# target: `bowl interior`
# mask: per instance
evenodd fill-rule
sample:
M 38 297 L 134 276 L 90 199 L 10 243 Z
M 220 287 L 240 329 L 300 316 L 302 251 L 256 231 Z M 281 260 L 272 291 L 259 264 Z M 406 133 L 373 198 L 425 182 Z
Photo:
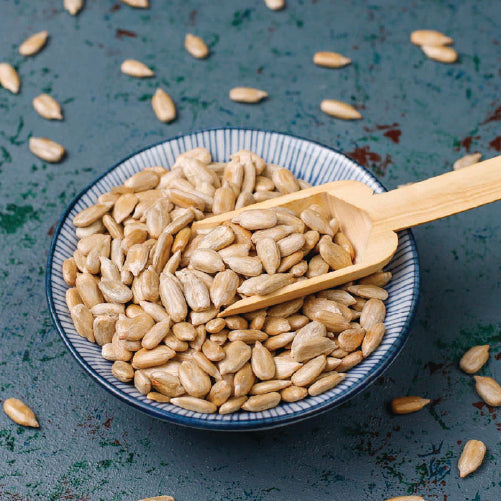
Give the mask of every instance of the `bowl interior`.
M 215 161 L 227 161 L 231 154 L 241 149 L 248 149 L 263 157 L 268 162 L 287 167 L 298 177 L 315 185 L 336 180 L 352 179 L 363 182 L 379 193 L 385 188 L 365 169 L 341 153 L 311 141 L 279 133 L 240 129 L 213 129 L 184 135 L 147 148 L 130 156 L 107 171 L 81 192 L 66 210 L 54 235 L 47 268 L 47 293 L 50 311 L 57 328 L 67 346 L 86 371 L 117 397 L 147 413 L 165 420 L 193 427 L 226 430 L 262 429 L 297 421 L 339 405 L 365 388 L 390 365 L 404 344 L 417 302 L 419 286 L 419 274 L 416 247 L 410 230 L 399 233 L 399 248 L 387 269 L 393 273 L 393 279 L 387 287 L 389 294 L 385 324 L 387 329 L 383 342 L 373 354 L 349 372 L 344 382 L 326 393 L 294 403 L 282 403 L 278 407 L 257 413 L 239 412 L 231 415 L 203 414 L 185 410 L 166 403 L 157 403 L 147 399 L 131 385 L 119 382 L 111 375 L 111 363 L 102 358 L 100 347 L 79 336 L 74 327 L 65 301 L 66 285 L 62 277 L 62 262 L 73 254 L 78 241 L 71 221 L 77 213 L 95 202 L 99 195 L 122 183 L 127 178 L 144 168 L 156 165 L 172 166 L 178 154 L 198 146 L 204 146 L 210 150 Z

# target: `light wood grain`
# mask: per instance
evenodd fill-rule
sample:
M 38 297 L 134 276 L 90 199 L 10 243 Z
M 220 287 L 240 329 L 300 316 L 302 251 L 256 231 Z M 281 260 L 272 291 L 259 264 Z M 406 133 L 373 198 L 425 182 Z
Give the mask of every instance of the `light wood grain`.
M 501 155 L 463 169 L 454 171 L 385 193 L 374 195 L 372 189 L 358 181 L 343 181 L 328 183 L 253 205 L 251 209 L 258 208 L 288 207 L 298 213 L 312 204 L 327 205 L 334 216 L 339 220 L 341 229 L 355 246 L 356 258 L 352 266 L 289 285 L 270 295 L 249 297 L 233 304 L 220 313 L 222 317 L 243 313 L 271 306 L 358 279 L 382 268 L 390 261 L 398 246 L 397 231 L 415 226 L 487 204 L 501 199 Z M 193 228 L 210 228 L 220 225 L 250 207 L 212 217 L 196 223 Z

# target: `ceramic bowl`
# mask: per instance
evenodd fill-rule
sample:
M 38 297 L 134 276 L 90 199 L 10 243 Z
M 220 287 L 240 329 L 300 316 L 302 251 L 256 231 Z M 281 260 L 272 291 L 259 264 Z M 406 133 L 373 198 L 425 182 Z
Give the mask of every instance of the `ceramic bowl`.
M 53 237 L 49 255 L 46 278 L 46 291 L 51 314 L 58 331 L 69 350 L 89 375 L 120 400 L 154 417 L 174 423 L 191 427 L 216 430 L 255 430 L 275 427 L 296 422 L 332 409 L 361 392 L 386 370 L 401 350 L 408 336 L 419 296 L 419 271 L 416 247 L 411 231 L 400 232 L 398 249 L 387 269 L 393 273 L 393 278 L 388 286 L 389 298 L 387 302 L 386 332 L 383 342 L 374 353 L 350 371 L 342 384 L 323 394 L 293 403 L 282 403 L 275 408 L 257 413 L 239 412 L 229 415 L 203 414 L 185 410 L 167 403 L 157 403 L 147 399 L 130 384 L 121 383 L 111 375 L 111 362 L 102 358 L 100 347 L 79 336 L 73 326 L 65 300 L 66 285 L 62 276 L 62 262 L 71 256 L 77 245 L 77 240 L 72 222 L 74 216 L 83 209 L 94 203 L 99 195 L 109 190 L 143 168 L 156 165 L 172 166 L 178 154 L 198 146 L 209 148 L 215 161 L 227 161 L 231 154 L 241 149 L 252 150 L 269 162 L 287 167 L 298 177 L 315 185 L 332 181 L 350 179 L 363 182 L 378 192 L 386 191 L 383 185 L 367 170 L 342 153 L 313 141 L 281 133 L 246 129 L 221 128 L 190 133 L 164 141 L 132 154 L 109 169 L 97 178 L 76 197 L 63 214 Z

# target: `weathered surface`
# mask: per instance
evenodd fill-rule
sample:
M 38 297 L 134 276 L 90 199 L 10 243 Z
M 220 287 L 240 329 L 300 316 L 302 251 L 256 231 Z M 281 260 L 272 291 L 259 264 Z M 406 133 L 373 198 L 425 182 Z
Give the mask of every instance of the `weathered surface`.
M 501 492 L 500 414 L 480 403 L 471 378 L 456 367 L 462 354 L 474 344 L 491 344 L 491 358 L 480 374 L 501 378 L 500 265 L 501 232 L 499 203 L 415 230 L 422 267 L 422 299 L 409 342 L 393 366 L 371 388 L 339 409 L 299 425 L 268 432 L 230 435 L 194 431 L 158 422 L 119 402 L 84 374 L 62 343 L 51 323 L 44 296 L 45 262 L 54 225 L 74 195 L 104 169 L 141 147 L 186 131 L 223 125 L 269 128 L 315 139 L 343 150 L 368 167 L 389 188 L 450 170 L 455 159 L 479 149 L 487 159 L 500 151 L 499 32 L 495 24 L 496 0 L 413 3 L 396 1 L 291 2 L 285 10 L 272 13 L 263 3 L 228 0 L 217 2 L 177 2 L 174 7 L 152 0 L 150 10 L 134 10 L 121 3 L 89 1 L 78 17 L 70 17 L 60 2 L 0 2 L 3 49 L 1 59 L 16 65 L 23 83 L 18 96 L 0 88 L 0 400 L 15 396 L 29 403 L 39 418 L 41 429 L 22 429 L 0 414 L 0 499 L 5 500 L 133 500 L 168 493 L 178 500 L 380 499 L 417 492 L 428 500 L 498 500 Z M 461 61 L 450 66 L 431 61 L 409 41 L 410 31 L 420 28 L 437 28 L 453 38 Z M 460 482 L 456 464 L 466 440 L 481 439 L 489 449 L 483 467 Z M 28 136 L 46 136 L 66 146 L 69 156 L 58 166 L 34 158 L 27 147 Z M 156 121 L 149 100 L 160 84 L 175 100 L 179 118 L 169 125 Z M 48 123 L 34 112 L 30 99 L 44 91 L 55 97 L 65 109 L 65 121 Z M 323 98 L 341 99 L 361 109 L 364 119 L 348 123 L 331 118 L 319 110 Z M 430 406 L 411 416 L 391 416 L 386 405 L 392 398 L 407 394 L 432 398 Z M 240 84 L 266 89 L 271 97 L 257 105 L 247 106 L 228 100 L 228 90 Z M 49 31 L 52 37 L 44 51 L 28 60 L 17 53 L 17 44 L 41 28 Z M 336 71 L 318 67 L 310 60 L 317 50 L 335 50 L 354 60 L 351 65 Z M 119 74 L 122 60 L 135 57 L 154 69 L 158 77 L 139 81 Z M 187 31 L 203 37 L 212 51 L 206 61 L 195 61 L 182 47 Z

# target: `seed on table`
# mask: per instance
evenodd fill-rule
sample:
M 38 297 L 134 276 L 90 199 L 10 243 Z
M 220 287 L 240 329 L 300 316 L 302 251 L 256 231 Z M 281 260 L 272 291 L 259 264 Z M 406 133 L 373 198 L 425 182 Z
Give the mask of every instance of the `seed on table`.
M 191 34 L 187 34 L 185 38 L 184 45 L 186 50 L 194 57 L 198 59 L 203 59 L 209 56 L 209 49 L 203 39 L 197 36 Z
M 33 99 L 33 106 L 39 115 L 49 120 L 62 120 L 63 118 L 60 105 L 54 98 L 47 94 L 41 94 Z
M 327 114 L 334 117 L 346 120 L 355 120 L 363 118 L 361 114 L 357 109 L 350 105 L 346 103 L 339 101 L 331 99 L 326 99 L 322 101 L 320 106 L 322 111 Z
M 453 170 L 458 170 L 469 166 L 477 163 L 481 160 L 482 156 L 482 153 L 478 152 L 474 152 L 476 153 L 469 154 L 462 157 L 455 161 L 453 165 Z
M 257 103 L 268 97 L 268 93 L 265 91 L 253 88 L 245 87 L 236 87 L 230 90 L 229 95 L 230 99 L 237 102 L 248 103 Z
M 166 123 L 172 122 L 177 117 L 176 107 L 170 95 L 161 88 L 157 88 L 152 98 L 152 107 L 155 114 L 159 121 Z M 141 75 L 144 76 L 152 76 L 150 75 Z M 153 72 L 150 73 L 153 75 Z
M 64 3 L 64 8 L 72 15 L 74 16 L 78 14 L 83 7 L 84 5 L 84 0 L 64 0 L 63 5 Z
M 121 69 L 122 73 L 134 77 L 141 78 L 145 78 L 154 76 L 154 72 L 146 65 L 138 60 L 131 59 L 127 59 L 122 62 Z
M 31 36 L 22 43 L 19 48 L 19 54 L 26 56 L 30 56 L 35 54 L 39 52 L 45 45 L 47 41 L 49 35 L 48 31 L 41 31 Z
M 486 446 L 482 441 L 476 440 L 469 440 L 465 446 L 458 462 L 458 467 L 460 474 L 460 478 L 464 478 L 471 473 L 477 470 L 482 464 L 486 451 Z
M 172 496 L 168 496 L 160 495 L 162 496 L 158 496 L 147 498 L 138 501 L 175 501 L 175 500 Z
M 484 402 L 493 407 L 501 406 L 501 387 L 497 381 L 490 377 L 474 376 L 476 384 L 476 390 L 478 394 Z
M 391 498 L 386 500 L 387 501 L 425 501 L 423 497 L 411 495 L 412 496 L 400 496 Z
M 0 63 L 0 85 L 12 93 L 17 94 L 19 91 L 21 84 L 19 76 L 17 72 L 11 64 L 5 63 Z
M 60 162 L 63 158 L 65 154 L 65 150 L 63 146 L 56 142 L 46 138 L 40 137 L 30 137 L 29 142 L 29 148 L 32 153 L 36 156 L 48 162 L 52 163 L 56 163 Z
M 489 353 L 490 345 L 479 345 L 471 348 L 463 355 L 459 363 L 460 368 L 467 374 L 473 374 L 479 371 L 488 360 L 489 358 Z
M 137 8 L 148 8 L 149 6 L 149 0 L 120 0 L 124 3 L 132 7 Z
M 9 398 L 4 401 L 3 407 L 6 414 L 11 420 L 20 425 L 27 427 L 31 427 L 38 428 L 39 424 L 36 417 L 34 413 L 25 403 L 18 399 L 14 398 Z
M 285 0 L 264 0 L 267 7 L 271 10 L 275 10 L 275 11 L 283 9 L 285 6 Z
M 439 46 L 448 45 L 453 43 L 453 39 L 436 30 L 416 30 L 411 33 L 410 38 L 411 42 L 416 45 L 420 46 L 424 45 L 431 46 Z
M 326 52 L 318 52 L 314 54 L 313 58 L 313 62 L 319 66 L 330 68 L 340 68 L 345 66 L 351 63 L 351 59 L 344 56 L 338 53 L 324 51 Z
M 196 397 L 190 396 L 184 396 L 182 397 L 172 398 L 171 401 L 172 404 L 182 408 L 196 412 L 209 414 L 217 412 L 217 406 L 213 403 Z
M 434 46 L 423 45 L 421 48 L 428 58 L 432 59 L 439 62 L 446 63 L 450 64 L 455 62 L 458 58 L 458 54 L 452 47 L 444 46 Z
M 394 414 L 406 414 L 416 412 L 420 410 L 431 402 L 431 400 L 415 396 L 406 396 L 393 399 L 391 403 L 391 407 Z

